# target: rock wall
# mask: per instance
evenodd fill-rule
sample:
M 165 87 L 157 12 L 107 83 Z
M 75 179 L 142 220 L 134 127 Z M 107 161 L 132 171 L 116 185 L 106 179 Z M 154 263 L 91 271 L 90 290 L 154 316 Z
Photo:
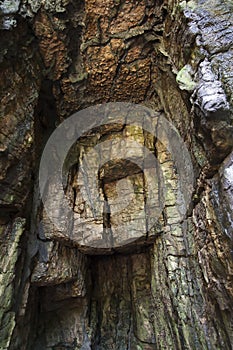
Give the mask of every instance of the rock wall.
M 229 0 L 189 1 L 168 0 L 162 1 L 128 1 L 109 0 L 104 2 L 96 0 L 76 1 L 15 1 L 5 0 L 0 3 L 1 33 L 1 73 L 0 190 L 0 350 L 119 349 L 231 349 L 232 340 L 232 208 L 233 173 L 232 74 L 232 4 Z M 148 191 L 142 172 L 135 164 L 116 161 L 105 166 L 99 177 L 101 193 L 110 207 L 117 182 L 128 179 L 133 185 L 133 193 L 122 192 L 126 196 L 136 195 L 122 216 L 102 215 L 96 225 L 80 195 L 78 169 L 87 150 L 105 139 L 112 145 L 117 137 L 127 135 L 150 149 L 156 154 L 168 188 L 162 213 L 152 231 L 143 235 L 143 228 L 153 216 L 147 215 L 140 221 L 137 240 L 121 249 L 111 247 L 103 250 L 83 247 L 71 234 L 61 235 L 48 220 L 39 195 L 38 178 L 40 157 L 50 135 L 61 122 L 75 112 L 96 104 L 107 102 L 131 102 L 152 108 L 158 118 L 162 116 L 171 121 L 179 131 L 191 155 L 195 179 L 192 201 L 186 216 L 181 218 L 176 199 L 179 190 L 174 160 L 164 144 L 150 134 L 123 124 L 107 129 L 99 128 L 73 146 L 69 155 L 74 164 L 66 168 L 66 192 L 84 236 L 89 231 L 98 235 L 111 228 L 112 235 L 120 220 L 137 220 L 139 209 L 143 208 Z

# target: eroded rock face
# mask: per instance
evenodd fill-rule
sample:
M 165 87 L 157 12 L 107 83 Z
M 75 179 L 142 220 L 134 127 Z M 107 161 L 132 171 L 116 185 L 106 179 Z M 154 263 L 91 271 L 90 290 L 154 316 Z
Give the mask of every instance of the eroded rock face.
M 1 159 L 0 190 L 0 276 L 1 284 L 0 307 L 0 349 L 16 349 L 83 349 L 230 349 L 232 342 L 232 261 L 231 255 L 232 233 L 232 52 L 232 6 L 230 1 L 185 2 L 175 1 L 106 1 L 88 0 L 84 3 L 75 1 L 30 1 L 3 1 L 0 6 L 2 31 L 0 56 L 1 60 L 1 110 L 0 153 Z M 155 124 L 151 128 L 151 133 L 142 132 L 142 128 L 133 128 L 124 121 L 111 128 L 99 128 L 84 136 L 71 148 L 64 171 L 66 182 L 64 188 L 73 210 L 73 220 L 79 227 L 78 231 L 72 231 L 72 224 L 63 232 L 54 227 L 41 201 L 38 186 L 39 160 L 45 144 L 54 129 L 74 112 L 96 104 L 117 101 L 140 103 L 153 109 L 156 116 L 164 116 L 175 125 L 190 151 L 195 179 L 192 200 L 185 215 L 181 215 L 179 179 L 174 158 L 168 150 L 168 141 L 154 136 Z M 156 207 L 144 207 L 149 190 L 145 180 L 144 155 L 138 147 L 137 159 L 125 160 L 126 156 L 117 158 L 117 152 L 113 147 L 119 137 L 131 139 L 146 147 L 156 155 L 167 189 L 159 218 L 150 230 L 145 230 L 156 215 Z M 84 164 L 85 157 L 94 146 L 103 144 L 105 140 L 107 145 L 102 153 L 113 155 L 113 160 L 104 162 L 97 172 L 98 193 L 102 201 L 97 218 L 88 205 L 88 199 L 96 200 L 96 193 L 91 185 L 99 154 L 94 153 L 89 164 Z M 118 193 L 131 203 L 119 213 L 113 214 Z M 119 223 L 132 222 L 132 228 L 122 234 L 118 231 Z M 160 184 L 152 193 L 161 207 Z M 100 250 L 98 244 L 104 240 L 110 245 Z M 81 168 L 90 175 L 80 177 Z M 59 209 L 59 198 L 54 204 Z M 50 189 L 56 193 L 56 185 Z
M 83 117 L 91 123 L 91 112 L 97 121 L 102 118 L 105 122 L 98 127 L 94 125 L 87 136 L 83 135 L 71 149 L 66 158 L 63 174 L 63 181 L 66 185 L 66 198 L 63 190 L 60 191 L 59 175 L 60 161 L 56 162 L 51 153 L 58 155 L 61 148 L 61 141 L 63 136 L 63 148 L 66 143 L 62 130 L 66 131 L 68 126 L 61 126 L 57 136 L 52 136 L 51 148 L 47 146 L 44 152 L 40 169 L 40 188 L 46 189 L 43 199 L 44 206 L 37 224 L 42 233 L 41 239 L 62 240 L 68 244 L 74 244 L 83 252 L 89 254 L 110 254 L 125 250 L 133 252 L 133 247 L 145 246 L 154 242 L 155 237 L 159 235 L 167 224 L 163 216 L 164 206 L 170 214 L 169 223 L 178 223 L 182 220 L 190 203 L 190 199 L 193 189 L 193 169 L 190 155 L 178 133 L 162 114 L 138 105 L 120 103 L 97 107 L 93 109 L 86 109 L 83 113 L 75 115 L 67 122 L 75 129 L 74 123 L 78 123 L 78 129 L 81 125 L 79 119 Z M 76 137 L 68 141 L 70 145 Z M 47 173 L 51 174 L 47 180 Z

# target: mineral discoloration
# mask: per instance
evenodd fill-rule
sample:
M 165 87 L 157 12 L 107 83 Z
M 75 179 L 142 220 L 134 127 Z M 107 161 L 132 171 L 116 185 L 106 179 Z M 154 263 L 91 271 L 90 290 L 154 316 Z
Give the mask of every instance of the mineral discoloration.
M 0 313 L 0 348 L 5 350 L 56 349 L 177 349 L 232 349 L 232 262 L 231 257 L 232 219 L 232 90 L 232 1 L 211 0 L 207 1 L 109 1 L 86 0 L 85 4 L 81 1 L 3 1 L 0 6 L 2 31 L 1 42 L 1 84 L 0 154 L 1 160 L 0 183 L 0 276 L 1 280 Z M 145 104 L 172 121 L 191 151 L 196 180 L 192 201 L 186 216 L 182 218 L 176 199 L 179 189 L 174 161 L 166 146 L 146 133 L 142 134 L 122 124 L 113 130 L 101 128 L 93 138 L 85 138 L 72 152 L 77 165 L 82 159 L 82 148 L 89 149 L 97 139 L 114 140 L 114 136 L 126 133 L 155 152 L 167 183 L 167 196 L 161 216 L 151 232 L 138 244 L 130 244 L 122 251 L 83 250 L 71 235 L 61 235 L 52 225 L 42 207 L 38 193 L 37 176 L 40 156 L 44 144 L 55 127 L 73 112 L 88 106 L 109 101 L 125 101 Z M 128 215 L 136 219 L 138 210 L 143 207 L 147 189 L 141 173 L 135 165 L 117 161 L 103 167 L 100 177 L 100 189 L 110 205 L 116 194 L 116 186 L 119 179 L 130 179 L 134 197 L 130 207 L 124 211 L 122 216 L 101 216 L 96 231 L 80 194 L 76 166 L 68 167 L 66 192 L 73 206 L 76 218 L 85 228 L 82 233 L 87 235 L 85 220 L 90 222 L 90 232 L 101 236 L 104 225 L 113 232 L 120 220 L 125 221 Z M 139 232 L 151 218 L 151 213 L 138 224 Z M 34 200 L 31 192 L 34 185 Z

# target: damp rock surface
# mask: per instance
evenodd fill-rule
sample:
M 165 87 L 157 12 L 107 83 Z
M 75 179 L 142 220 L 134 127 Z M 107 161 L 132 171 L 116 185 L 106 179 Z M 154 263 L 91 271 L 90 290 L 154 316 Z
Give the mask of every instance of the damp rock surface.
M 0 49 L 0 99 L 0 345 L 1 350 L 82 350 L 222 349 L 230 350 L 233 342 L 232 335 L 233 294 L 232 283 L 232 194 L 233 100 L 232 61 L 233 57 L 232 4 L 230 0 L 186 1 L 171 0 L 157 1 L 88 0 L 84 2 L 67 0 L 51 1 L 4 1 L 0 5 L 1 42 Z M 44 146 L 55 129 L 73 113 L 94 105 L 109 102 L 130 102 L 151 108 L 156 116 L 163 116 L 175 126 L 187 148 L 192 162 L 193 184 L 192 195 L 184 211 L 184 203 L 187 194 L 182 192 L 179 180 L 184 182 L 190 170 L 186 161 L 183 171 L 179 172 L 175 155 L 185 156 L 183 148 L 174 144 L 174 132 L 168 139 L 156 136 L 156 125 L 152 125 L 150 132 L 130 126 L 125 122 L 94 129 L 83 135 L 71 148 L 62 171 L 63 189 L 72 211 L 72 221 L 62 216 L 61 201 L 54 179 L 45 185 L 54 195 L 52 206 L 66 230 L 60 231 L 52 222 L 42 203 L 39 185 L 39 165 Z M 128 138 L 145 147 L 156 156 L 164 184 L 158 182 L 151 192 L 151 181 L 145 181 L 145 155 L 139 146 L 129 161 L 127 144 L 122 148 L 126 154 L 117 159 L 116 142 L 120 138 Z M 104 156 L 100 167 L 95 168 L 101 154 L 88 152 L 101 143 L 105 148 L 99 152 L 112 159 L 106 162 Z M 90 205 L 97 198 L 101 200 L 97 217 Z M 149 207 L 144 204 L 150 194 L 157 204 Z M 98 249 L 103 240 L 109 246 Z M 127 230 L 119 231 L 120 226 L 128 225 Z M 163 197 L 161 190 L 164 185 L 166 189 Z M 89 164 L 84 162 L 89 153 Z M 156 215 L 158 220 L 151 225 Z

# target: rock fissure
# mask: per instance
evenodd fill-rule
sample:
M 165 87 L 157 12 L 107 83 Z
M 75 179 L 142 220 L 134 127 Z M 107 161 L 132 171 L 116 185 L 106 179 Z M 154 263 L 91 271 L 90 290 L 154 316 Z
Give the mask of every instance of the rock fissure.
M 232 102 L 232 7 L 230 1 L 211 0 L 182 2 L 177 0 L 159 1 L 102 1 L 95 0 L 77 1 L 10 1 L 1 1 L 1 48 L 0 167 L 0 282 L 0 350 L 120 349 L 231 349 L 232 340 L 232 208 L 232 149 L 233 145 Z M 155 110 L 151 131 L 157 128 L 156 137 L 145 131 L 145 124 L 140 128 L 127 124 L 127 118 L 120 124 L 97 128 L 82 136 L 71 148 L 63 168 L 63 188 L 73 213 L 72 221 L 63 232 L 53 225 L 38 195 L 38 171 L 40 158 L 47 140 L 59 124 L 73 113 L 95 104 L 118 101 L 140 103 Z M 182 198 L 177 165 L 172 154 L 168 150 L 168 140 L 159 138 L 159 117 L 164 116 L 173 123 L 186 143 L 191 154 L 195 178 L 192 201 L 186 214 L 182 217 Z M 141 146 L 151 151 L 157 161 L 155 168 L 147 167 L 147 157 Z M 138 142 L 136 151 L 128 157 L 127 142 Z M 150 193 L 150 186 L 153 178 L 152 169 L 158 176 L 158 181 Z M 120 141 L 123 145 L 124 155 L 114 149 Z M 56 188 L 47 182 L 47 189 L 55 192 Z M 148 205 L 148 198 L 153 198 L 155 206 Z M 59 210 L 59 198 L 53 205 Z M 119 225 L 126 226 L 128 230 L 119 230 Z M 99 248 L 104 242 L 108 245 L 103 249 Z M 145 170 L 151 176 L 147 181 Z M 156 215 L 156 224 L 150 224 Z M 175 148 L 177 154 L 181 149 Z

